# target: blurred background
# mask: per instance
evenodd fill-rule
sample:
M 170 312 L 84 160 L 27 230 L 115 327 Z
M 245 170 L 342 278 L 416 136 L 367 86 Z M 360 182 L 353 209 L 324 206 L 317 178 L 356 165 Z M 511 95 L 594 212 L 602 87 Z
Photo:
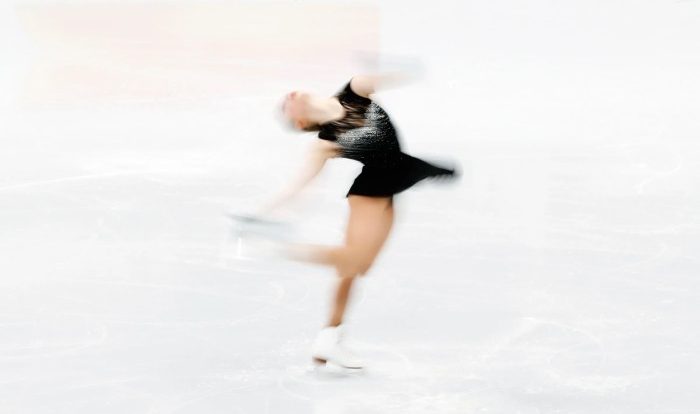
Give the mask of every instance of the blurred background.
M 428 2 L 370 1 L 16 0 L 0 4 L 0 410 L 9 413 L 472 413 L 694 413 L 700 411 L 695 384 L 700 371 L 699 249 L 700 245 L 700 77 L 700 3 L 694 0 L 448 1 Z M 309 341 L 324 321 L 334 276 L 329 269 L 235 256 L 225 211 L 250 211 L 285 185 L 314 136 L 287 131 L 278 119 L 281 97 L 294 88 L 331 96 L 358 72 L 420 68 L 418 82 L 376 96 L 397 124 L 405 151 L 429 159 L 456 159 L 465 171 L 462 180 L 451 186 L 421 185 L 399 197 L 397 228 L 371 274 L 363 280 L 350 313 L 351 344 L 370 361 L 364 376 L 322 376 L 309 370 Z M 347 211 L 345 193 L 360 166 L 350 160 L 334 160 L 289 214 L 305 240 L 333 244 L 341 239 Z

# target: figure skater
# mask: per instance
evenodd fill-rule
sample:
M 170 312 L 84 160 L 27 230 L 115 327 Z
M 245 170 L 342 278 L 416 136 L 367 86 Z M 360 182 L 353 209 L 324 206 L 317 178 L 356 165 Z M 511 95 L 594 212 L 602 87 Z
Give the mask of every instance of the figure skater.
M 298 91 L 292 92 L 285 97 L 282 107 L 284 117 L 294 129 L 301 131 L 318 131 L 318 139 L 312 147 L 300 178 L 289 189 L 259 212 L 265 216 L 295 196 L 318 174 L 328 159 L 338 157 L 356 160 L 363 164 L 362 172 L 355 179 L 346 196 L 349 204 L 349 216 L 343 246 L 325 246 L 291 245 L 287 251 L 293 259 L 333 266 L 339 278 L 333 301 L 332 311 L 326 327 L 321 330 L 314 342 L 312 349 L 313 360 L 319 363 L 331 362 L 346 368 L 359 369 L 363 366 L 358 358 L 341 345 L 342 325 L 352 286 L 356 278 L 368 272 L 387 239 L 394 221 L 394 196 L 426 178 L 450 178 L 456 176 L 455 169 L 437 166 L 402 152 L 396 131 L 388 115 L 372 98 L 377 87 L 397 78 L 389 75 L 380 76 L 355 76 L 333 97 L 324 97 Z

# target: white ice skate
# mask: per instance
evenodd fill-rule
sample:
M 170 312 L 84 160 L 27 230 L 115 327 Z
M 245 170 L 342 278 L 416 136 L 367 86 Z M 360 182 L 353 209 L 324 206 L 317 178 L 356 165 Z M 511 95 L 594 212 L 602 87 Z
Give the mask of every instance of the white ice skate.
M 363 363 L 358 357 L 346 349 L 341 344 L 343 329 L 342 325 L 337 327 L 327 327 L 321 330 L 315 340 L 312 349 L 312 355 L 315 362 L 320 365 L 333 364 L 347 369 L 358 370 L 363 368 Z
M 269 259 L 282 258 L 286 257 L 288 241 L 292 239 L 293 235 L 293 228 L 289 223 L 271 220 L 264 218 L 251 215 L 241 215 L 230 213 L 226 215 L 232 220 L 233 225 L 228 240 L 235 241 L 236 245 L 235 250 L 235 256 L 239 259 Z

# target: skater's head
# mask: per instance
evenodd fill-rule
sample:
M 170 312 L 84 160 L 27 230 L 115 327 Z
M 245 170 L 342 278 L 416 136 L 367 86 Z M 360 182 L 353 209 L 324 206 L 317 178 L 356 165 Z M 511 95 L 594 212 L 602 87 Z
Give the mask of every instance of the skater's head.
M 314 115 L 317 111 L 313 104 L 314 100 L 311 94 L 299 91 L 293 91 L 286 95 L 282 105 L 282 112 L 285 119 L 295 130 L 310 131 L 314 131 L 319 129 L 319 123 L 312 120 Z

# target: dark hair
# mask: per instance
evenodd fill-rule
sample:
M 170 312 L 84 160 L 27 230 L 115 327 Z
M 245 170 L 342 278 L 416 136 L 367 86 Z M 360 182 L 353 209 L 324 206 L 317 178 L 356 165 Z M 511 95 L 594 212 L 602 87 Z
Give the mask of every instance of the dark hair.
M 302 129 L 303 131 L 308 132 L 315 132 L 320 131 L 321 127 L 321 125 L 317 123 L 303 128 Z
M 342 100 L 340 102 L 345 110 L 345 116 L 341 119 L 330 122 L 324 125 L 331 129 L 335 135 L 352 129 L 362 127 L 366 125 L 365 113 L 367 108 L 366 104 L 353 102 L 346 102 Z M 307 132 L 317 132 L 322 129 L 323 125 L 316 123 L 303 128 L 300 130 Z

